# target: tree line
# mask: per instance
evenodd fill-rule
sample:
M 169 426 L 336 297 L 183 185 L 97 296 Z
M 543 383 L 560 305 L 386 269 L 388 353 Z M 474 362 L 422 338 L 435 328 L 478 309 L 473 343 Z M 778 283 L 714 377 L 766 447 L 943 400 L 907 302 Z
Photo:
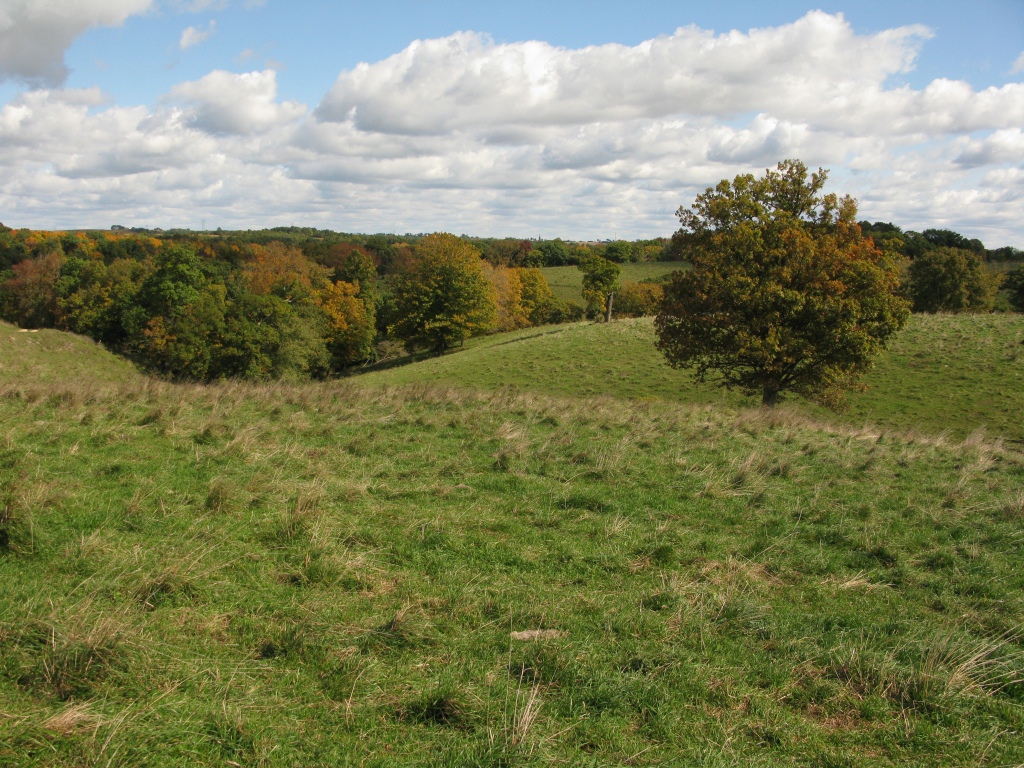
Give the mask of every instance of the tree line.
M 788 222 L 785 238 L 829 232 L 843 242 L 835 269 L 848 261 L 867 264 L 858 242 L 896 271 L 892 291 L 916 311 L 991 311 L 999 302 L 1024 312 L 1024 265 L 997 275 L 985 262 L 1020 259 L 1015 248 L 991 250 L 948 229 L 905 232 L 891 223 L 855 222 L 855 205 L 841 212 L 797 163 L 780 168 L 791 193 L 802 190 L 807 208 L 791 216 L 784 194 L 755 189 L 780 183 L 772 174 L 761 180 L 743 177 L 737 190 L 727 186 L 699 197 L 693 212 L 680 211 L 682 227 L 670 240 L 594 243 L 458 237 L 451 235 L 352 235 L 308 228 L 284 227 L 258 231 L 205 233 L 115 228 L 110 232 L 48 232 L 0 227 L 0 317 L 23 327 L 51 327 L 86 335 L 133 359 L 145 369 L 171 378 L 207 381 L 222 378 L 266 379 L 329 376 L 395 355 L 397 349 L 440 353 L 474 335 L 577 320 L 692 312 L 707 294 L 680 295 L 680 271 L 673 282 L 619 282 L 621 263 L 669 256 L 690 266 L 707 268 L 710 243 L 748 219 L 760 226 L 776 215 Z M 756 261 L 769 271 L 752 281 L 734 303 L 760 313 L 754 298 L 777 278 L 768 275 L 776 253 L 760 239 L 769 228 L 737 247 L 748 270 Z M 581 269 L 583 305 L 556 298 L 539 267 L 572 264 Z M 806 303 L 809 286 L 784 289 L 784 294 Z M 848 275 L 825 285 L 823 296 L 848 282 Z M 683 346 L 698 349 L 692 338 Z
M 85 335 L 132 359 L 147 370 L 170 378 L 207 381 L 222 378 L 268 379 L 329 376 L 394 353 L 395 348 L 441 352 L 473 335 L 582 319 L 585 307 L 556 298 L 539 268 L 490 263 L 468 240 L 445 234 L 416 236 L 411 244 L 376 235 L 356 242 L 308 232 L 262 232 L 200 238 L 188 233 L 95 233 L 16 231 L 0 226 L 0 317 L 25 328 L 51 327 Z

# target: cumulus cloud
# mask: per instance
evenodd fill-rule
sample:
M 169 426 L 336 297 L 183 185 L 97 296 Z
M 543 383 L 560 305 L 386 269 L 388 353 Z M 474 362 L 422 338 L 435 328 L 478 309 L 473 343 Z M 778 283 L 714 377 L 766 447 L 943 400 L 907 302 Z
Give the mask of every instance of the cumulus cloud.
M 956 163 L 970 167 L 988 166 L 1006 163 L 1021 163 L 1024 159 L 1024 131 L 1018 128 L 997 131 L 980 140 L 970 140 L 956 159 Z
M 37 212 L 53 223 L 93 224 L 107 210 L 112 220 L 162 226 L 186 223 L 200 209 L 229 227 L 301 222 L 357 231 L 421 231 L 441 228 L 461 232 L 582 237 L 667 235 L 676 227 L 672 212 L 719 179 L 762 170 L 789 156 L 832 169 L 831 188 L 860 198 L 863 217 L 895 221 L 909 227 L 947 226 L 995 244 L 1022 244 L 1018 210 L 1024 193 L 1024 84 L 1012 82 L 978 91 L 962 81 L 939 79 L 921 88 L 893 84 L 893 77 L 909 70 L 930 32 L 915 26 L 858 36 L 842 17 L 815 12 L 782 27 L 721 34 L 688 27 L 635 46 L 607 45 L 570 50 L 537 41 L 501 45 L 473 32 L 413 43 L 392 57 L 343 72 L 315 110 L 279 98 L 275 71 L 219 72 L 175 86 L 154 108 L 109 106 L 98 91 L 39 91 L 18 96 L 0 110 L 1 209 L 28 217 Z
M 228 0 L 172 0 L 172 6 L 181 11 L 193 13 L 197 13 L 214 10 L 221 10 L 229 6 Z
M 277 88 L 276 73 L 272 68 L 262 71 L 238 74 L 217 70 L 196 81 L 179 84 L 172 89 L 168 100 L 187 105 L 188 122 L 193 126 L 210 133 L 249 134 L 296 120 L 306 114 L 306 106 L 293 101 L 283 102 L 276 101 Z
M 95 26 L 119 26 L 130 16 L 148 11 L 153 4 L 153 0 L 77 0 L 73 2 L 62 2 L 58 0 L 0 0 L 0 80 L 15 79 L 34 85 L 59 85 L 66 79 L 68 71 L 64 61 L 64 54 L 76 38 L 88 29 Z
M 785 27 L 717 35 L 691 26 L 632 47 L 611 44 L 575 50 L 560 49 L 539 41 L 497 45 L 484 36 L 466 32 L 435 40 L 417 41 L 400 53 L 376 64 L 363 64 L 341 75 L 316 112 L 320 120 L 351 121 L 362 130 L 414 134 L 441 133 L 469 127 L 521 125 L 566 125 L 682 115 L 712 115 L 722 117 L 763 110 L 780 110 L 799 115 L 818 115 L 855 100 L 863 89 L 877 91 L 888 76 L 908 70 L 929 30 L 921 26 L 904 27 L 868 36 L 857 36 L 842 17 L 813 12 Z
M 193 26 L 189 26 L 183 31 L 179 40 L 179 49 L 185 50 L 201 43 L 208 39 L 214 33 L 216 24 L 215 20 L 211 20 L 205 29 Z

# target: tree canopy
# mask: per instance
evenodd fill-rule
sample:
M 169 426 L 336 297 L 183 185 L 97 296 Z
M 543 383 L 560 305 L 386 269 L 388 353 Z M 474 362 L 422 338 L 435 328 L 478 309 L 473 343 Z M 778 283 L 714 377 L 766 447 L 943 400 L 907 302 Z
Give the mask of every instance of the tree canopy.
M 588 316 L 595 317 L 606 312 L 609 299 L 617 287 L 617 282 L 621 269 L 618 264 L 596 255 L 592 255 L 579 261 L 578 267 L 582 273 L 582 296 L 586 303 L 586 309 Z
M 988 312 L 993 308 L 998 287 L 998 277 L 990 272 L 976 252 L 964 249 L 944 246 L 924 253 L 912 261 L 908 270 L 909 277 L 908 288 L 915 312 L 953 312 L 957 313 Z
M 1019 312 L 1024 312 L 1024 266 L 1020 266 L 1012 270 L 1005 275 L 1003 286 L 1009 293 L 1009 300 L 1012 307 Z
M 785 391 L 796 393 L 834 406 L 908 317 L 908 303 L 899 296 L 899 271 L 892 257 L 863 237 L 856 221 L 856 202 L 851 198 L 822 193 L 828 174 L 823 168 L 812 174 L 799 160 L 786 160 L 759 178 L 747 174 L 721 182 L 698 197 L 690 208 L 679 208 L 680 238 L 687 242 L 693 268 L 672 275 L 656 325 L 657 345 L 673 367 L 693 369 L 701 381 L 712 374 L 720 384 L 760 396 L 764 405 L 774 405 Z
M 438 353 L 472 336 L 492 330 L 497 322 L 495 290 L 484 276 L 479 252 L 465 241 L 451 234 L 440 233 L 427 236 L 416 245 L 412 257 L 399 267 L 394 288 L 395 311 L 398 319 L 392 330 L 410 349 L 427 348 Z

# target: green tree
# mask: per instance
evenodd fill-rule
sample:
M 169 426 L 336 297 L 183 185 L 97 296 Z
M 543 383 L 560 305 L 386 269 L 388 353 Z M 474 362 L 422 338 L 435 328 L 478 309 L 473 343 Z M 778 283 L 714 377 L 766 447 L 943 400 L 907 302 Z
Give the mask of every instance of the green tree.
M 29 249 L 18 233 L 0 224 L 0 272 L 4 272 L 13 266 L 29 257 Z
M 393 285 L 394 316 L 398 319 L 390 330 L 394 336 L 403 341 L 409 349 L 426 348 L 438 354 L 470 337 L 492 330 L 497 319 L 494 289 L 484 276 L 479 254 L 471 245 L 451 234 L 439 233 L 427 236 L 416 244 L 411 258 L 402 262 Z
M 636 255 L 634 245 L 629 242 L 620 240 L 609 243 L 606 247 L 604 253 L 604 259 L 618 263 L 626 263 L 636 261 Z
M 898 268 L 893 258 L 864 237 L 856 223 L 856 204 L 851 198 L 822 193 L 827 174 L 823 169 L 809 176 L 805 164 L 789 159 L 760 178 L 745 174 L 706 190 L 689 209 L 681 208 L 678 215 L 690 246 L 691 270 L 674 273 L 655 324 L 658 347 L 675 368 L 693 368 L 699 381 L 713 373 L 721 385 L 761 396 L 763 405 L 773 406 L 784 392 L 793 392 L 838 407 L 844 389 L 852 385 L 887 341 L 907 321 L 907 302 L 899 296 Z
M 1024 312 L 1024 266 L 1020 266 L 1012 270 L 1005 275 L 1004 281 L 1002 287 L 1008 291 L 1010 295 L 1010 304 L 1017 312 Z
M 909 267 L 907 289 L 912 301 L 914 312 L 952 312 L 956 313 L 989 312 L 993 308 L 998 287 L 998 277 L 990 272 L 977 253 L 960 248 L 940 247 L 922 254 L 912 261 Z
M 541 325 L 552 322 L 558 302 L 548 283 L 547 279 L 539 268 L 522 268 L 519 272 L 522 289 L 522 303 L 528 315 L 531 325 Z
M 125 314 L 124 323 L 128 338 L 126 344 L 127 351 L 144 366 L 169 377 L 180 379 L 205 380 L 216 374 L 211 368 L 222 329 L 226 304 L 226 291 L 224 285 L 212 283 L 206 275 L 201 261 L 193 249 L 174 245 L 157 258 L 154 270 L 141 282 L 134 306 Z
M 920 235 L 935 248 L 954 248 L 969 251 L 983 256 L 986 250 L 982 241 L 975 239 L 969 239 L 954 231 L 943 229 L 926 229 Z
M 596 255 L 591 255 L 579 261 L 578 268 L 583 272 L 582 283 L 582 294 L 586 304 L 587 317 L 596 317 L 603 314 L 610 320 L 611 304 L 621 269 L 618 264 Z
M 572 253 L 568 246 L 559 238 L 554 239 L 556 240 L 544 241 L 537 245 L 536 250 L 540 255 L 542 266 L 563 266 L 571 263 L 572 259 Z

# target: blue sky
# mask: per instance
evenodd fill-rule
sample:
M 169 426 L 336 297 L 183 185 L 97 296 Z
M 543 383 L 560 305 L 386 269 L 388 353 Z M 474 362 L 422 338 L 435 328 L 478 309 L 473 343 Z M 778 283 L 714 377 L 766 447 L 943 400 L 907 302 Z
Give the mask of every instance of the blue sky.
M 261 5 L 238 4 L 193 11 L 168 9 L 132 18 L 120 28 L 92 28 L 77 41 L 66 57 L 72 70 L 70 87 L 101 86 L 123 103 L 147 103 L 183 79 L 196 79 L 214 68 L 242 71 L 269 61 L 280 68 L 280 95 L 315 104 L 342 70 L 388 57 L 416 39 L 441 37 L 467 30 L 487 33 L 498 43 L 538 39 L 567 49 L 609 43 L 633 45 L 691 24 L 719 32 L 790 23 L 813 9 L 843 14 L 857 32 L 868 33 L 910 24 L 925 24 L 936 36 L 923 47 L 914 69 L 904 80 L 919 87 L 938 77 L 967 80 L 978 89 L 1003 83 L 1016 58 L 1024 51 L 1024 3 L 1020 0 L 902 0 L 846 2 L 698 2 L 662 1 L 559 3 L 524 0 L 514 3 L 384 1 L 371 3 L 269 0 Z M 213 35 L 186 52 L 179 49 L 180 32 L 192 25 L 206 30 L 213 21 Z
M 0 164 L 0 220 L 12 225 L 46 227 L 130 225 L 166 226 L 256 226 L 297 223 L 357 231 L 458 231 L 484 235 L 647 236 L 670 234 L 674 209 L 720 178 L 760 170 L 792 155 L 831 168 L 832 188 L 859 198 L 862 214 L 915 228 L 948 227 L 1000 244 L 1024 245 L 1020 212 L 1024 204 L 1024 2 L 1017 0 L 958 2 L 699 2 L 482 3 L 389 1 L 358 3 L 221 0 L 77 0 L 50 18 L 31 0 L 0 0 Z

